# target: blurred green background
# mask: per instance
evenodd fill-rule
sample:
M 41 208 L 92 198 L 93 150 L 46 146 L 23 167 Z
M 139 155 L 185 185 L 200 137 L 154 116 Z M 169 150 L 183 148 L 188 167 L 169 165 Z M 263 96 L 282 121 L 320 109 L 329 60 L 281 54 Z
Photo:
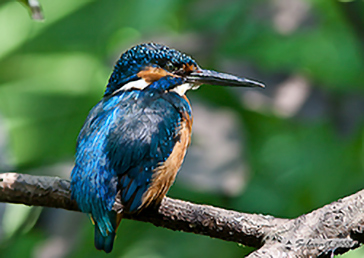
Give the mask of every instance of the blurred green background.
M 100 99 L 113 66 L 121 53 L 135 44 L 152 41 L 165 44 L 192 55 L 201 66 L 260 80 L 267 84 L 266 90 L 248 90 L 203 86 L 197 91 L 187 93 L 192 100 L 195 122 L 193 141 L 185 163 L 168 196 L 245 212 L 260 213 L 289 218 L 295 217 L 362 189 L 364 182 L 364 1 L 262 0 L 250 1 L 220 0 L 156 0 L 114 1 L 64 0 L 60 1 L 40 0 L 45 18 L 43 22 L 32 21 L 26 8 L 16 1 L 1 1 L 0 7 L 0 170 L 34 174 L 55 175 L 68 178 L 72 165 L 76 138 L 89 110 Z M 93 228 L 86 215 L 54 209 L 30 208 L 19 205 L 0 204 L 0 251 L 3 257 L 106 257 L 104 253 L 96 251 L 93 245 Z M 148 224 L 124 220 L 120 228 L 113 252 L 108 257 L 243 257 L 253 249 L 215 239 L 158 228 Z M 364 257 L 362 248 L 342 256 L 347 258 Z

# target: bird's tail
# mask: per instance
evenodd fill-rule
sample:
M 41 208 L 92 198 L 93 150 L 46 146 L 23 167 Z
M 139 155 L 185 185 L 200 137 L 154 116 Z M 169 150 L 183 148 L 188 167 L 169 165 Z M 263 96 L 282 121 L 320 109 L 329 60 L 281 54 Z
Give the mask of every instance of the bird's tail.
M 115 231 L 113 232 L 108 232 L 108 234 L 107 236 L 103 236 L 98 226 L 96 225 L 95 224 L 95 229 L 94 242 L 96 249 L 105 251 L 106 253 L 110 253 L 112 250 L 115 237 Z
M 111 231 L 112 232 L 108 231 L 107 232 L 106 236 L 103 235 L 97 223 L 95 223 L 94 246 L 95 244 L 96 249 L 106 251 L 104 252 L 109 253 L 112 251 L 117 229 L 119 225 L 122 218 L 122 214 L 117 214 L 116 217 L 116 223 L 114 226 L 115 230 Z

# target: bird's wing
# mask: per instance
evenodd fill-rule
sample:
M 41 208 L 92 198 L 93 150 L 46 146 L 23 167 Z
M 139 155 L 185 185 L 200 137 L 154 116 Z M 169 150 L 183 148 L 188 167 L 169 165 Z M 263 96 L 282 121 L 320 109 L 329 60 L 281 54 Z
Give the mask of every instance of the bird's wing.
M 115 109 L 112 115 L 113 126 L 111 126 L 107 139 L 107 145 L 105 149 L 107 154 L 107 159 L 111 169 L 118 175 L 118 196 L 123 206 L 124 211 L 136 211 L 143 204 L 148 204 L 155 199 L 165 194 L 171 185 L 184 157 L 187 146 L 190 140 L 191 125 L 188 121 L 191 115 L 189 104 L 186 100 L 174 93 L 163 94 L 163 97 L 155 98 L 146 105 L 142 105 L 136 100 L 130 97 L 128 101 L 124 99 L 117 109 Z M 148 190 L 148 197 L 143 196 Z

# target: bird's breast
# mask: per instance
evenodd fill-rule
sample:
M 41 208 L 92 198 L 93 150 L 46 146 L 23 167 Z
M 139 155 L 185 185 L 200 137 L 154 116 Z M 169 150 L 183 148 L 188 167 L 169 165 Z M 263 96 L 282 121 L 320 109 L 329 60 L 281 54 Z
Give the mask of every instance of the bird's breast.
M 147 190 L 143 195 L 141 208 L 147 206 L 153 202 L 157 204 L 161 202 L 164 197 L 175 180 L 175 178 L 183 162 L 186 152 L 191 140 L 192 124 L 192 118 L 186 111 L 182 115 L 182 119 L 180 124 L 180 128 L 177 140 L 170 155 L 166 161 L 162 163 L 161 162 L 155 170 L 154 168 L 152 179 L 150 185 Z

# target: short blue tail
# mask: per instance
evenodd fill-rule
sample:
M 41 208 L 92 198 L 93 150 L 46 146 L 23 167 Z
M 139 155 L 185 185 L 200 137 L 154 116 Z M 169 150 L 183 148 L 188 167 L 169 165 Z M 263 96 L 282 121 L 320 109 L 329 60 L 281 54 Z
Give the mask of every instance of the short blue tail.
M 110 233 L 106 236 L 103 236 L 99 228 L 96 223 L 95 228 L 94 242 L 96 249 L 105 251 L 106 253 L 110 253 L 112 250 L 115 237 L 115 232 L 108 232 Z

